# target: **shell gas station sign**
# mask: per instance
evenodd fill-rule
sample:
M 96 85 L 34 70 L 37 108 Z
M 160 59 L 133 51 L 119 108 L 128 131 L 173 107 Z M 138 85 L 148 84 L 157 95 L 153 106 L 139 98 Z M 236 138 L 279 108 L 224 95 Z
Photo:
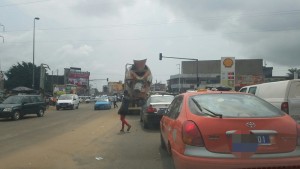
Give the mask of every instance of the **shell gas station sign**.
M 233 57 L 222 57 L 221 60 L 221 77 L 220 81 L 222 86 L 230 87 L 233 91 L 235 88 L 235 58 Z

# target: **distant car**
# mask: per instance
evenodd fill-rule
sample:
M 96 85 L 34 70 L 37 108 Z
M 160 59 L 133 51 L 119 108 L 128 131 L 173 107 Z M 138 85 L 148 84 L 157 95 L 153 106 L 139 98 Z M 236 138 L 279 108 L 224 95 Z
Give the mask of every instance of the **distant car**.
M 92 101 L 88 98 L 86 98 L 85 101 L 85 103 L 90 103 Z
M 174 163 L 176 169 L 181 169 L 220 168 L 224 169 L 243 168 L 300 168 L 300 126 L 290 116 L 271 104 L 253 95 L 249 94 L 235 92 L 207 91 L 187 93 L 176 96 L 171 104 L 162 118 L 160 123 L 161 139 L 161 147 L 167 150 L 172 156 Z
M 111 109 L 111 106 L 112 104 L 107 97 L 101 97 L 97 99 L 94 106 L 94 110 L 107 109 Z
M 14 95 L 16 96 L 11 96 L 5 99 L 0 105 L 0 118 L 11 118 L 14 120 L 18 120 L 27 114 L 35 114 L 39 117 L 45 116 L 44 115 L 44 113 L 46 109 L 46 105 L 43 99 L 40 95 Z
M 64 94 L 60 96 L 59 97 L 56 104 L 56 110 L 65 109 L 78 109 L 79 107 L 79 99 L 78 95 L 74 94 Z
M 159 126 L 159 123 L 165 111 L 171 103 L 173 101 L 174 97 L 173 95 L 168 95 L 154 94 L 156 95 L 152 95 L 148 98 L 146 103 L 142 108 L 140 115 L 141 120 L 145 129 L 150 128 L 148 127 L 153 126 L 155 125 Z

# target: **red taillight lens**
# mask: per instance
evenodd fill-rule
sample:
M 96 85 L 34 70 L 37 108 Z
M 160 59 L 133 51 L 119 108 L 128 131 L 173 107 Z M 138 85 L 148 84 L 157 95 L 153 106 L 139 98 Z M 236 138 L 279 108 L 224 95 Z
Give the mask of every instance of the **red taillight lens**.
M 288 109 L 289 105 L 288 107 L 288 102 L 283 102 L 281 105 L 281 110 L 287 113 L 288 115 L 289 113 L 289 107 Z
M 297 128 L 297 146 L 300 146 L 300 125 L 298 123 Z
M 182 137 L 183 135 L 183 142 L 188 145 L 197 146 L 204 146 L 204 142 L 201 134 L 200 131 L 197 126 L 193 121 L 185 121 L 183 124 Z
M 153 113 L 158 111 L 157 110 L 155 107 L 154 109 L 152 105 L 149 105 L 147 109 L 148 114 L 149 113 Z

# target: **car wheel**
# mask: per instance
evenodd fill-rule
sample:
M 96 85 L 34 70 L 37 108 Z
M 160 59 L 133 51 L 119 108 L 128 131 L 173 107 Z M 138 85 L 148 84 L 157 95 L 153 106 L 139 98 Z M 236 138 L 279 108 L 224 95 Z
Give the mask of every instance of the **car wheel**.
M 13 114 L 12 119 L 15 120 L 15 121 L 20 119 L 21 115 L 22 114 L 18 111 L 15 111 Z
M 57 105 L 56 108 L 57 111 L 60 109 Z
M 166 147 L 167 151 L 170 156 L 172 156 L 172 154 L 170 142 L 168 142 L 168 145 Z
M 160 138 L 161 148 L 165 150 L 166 150 L 166 146 L 163 139 L 162 134 L 160 134 Z
M 149 124 L 144 120 L 143 121 L 143 127 L 144 129 L 148 129 L 149 128 Z
M 37 114 L 38 117 L 43 117 L 44 115 L 44 110 L 42 109 L 41 108 Z

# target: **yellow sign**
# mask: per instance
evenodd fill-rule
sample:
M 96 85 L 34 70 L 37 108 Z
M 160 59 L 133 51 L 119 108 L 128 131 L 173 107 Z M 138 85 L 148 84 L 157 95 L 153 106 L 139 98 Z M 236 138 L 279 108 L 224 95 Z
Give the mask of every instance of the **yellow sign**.
M 225 60 L 224 58 L 223 65 L 227 68 L 229 68 L 233 66 L 234 62 L 231 58 L 226 58 Z

